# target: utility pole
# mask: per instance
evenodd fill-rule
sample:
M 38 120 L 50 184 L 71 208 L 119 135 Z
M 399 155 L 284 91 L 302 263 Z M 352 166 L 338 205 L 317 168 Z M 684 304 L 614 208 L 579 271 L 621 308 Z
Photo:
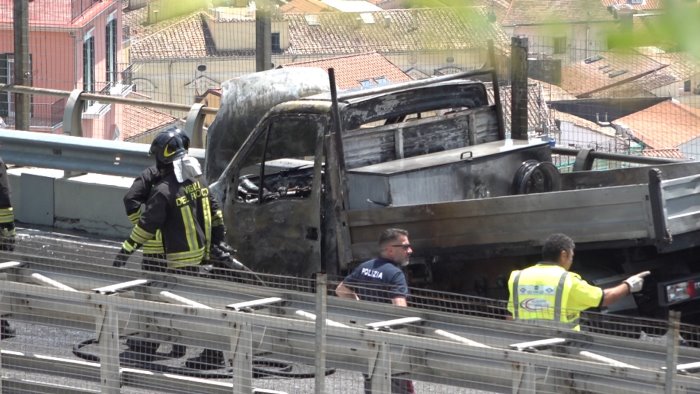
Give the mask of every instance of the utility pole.
M 264 71 L 270 69 L 272 64 L 271 57 L 271 11 L 270 0 L 258 0 L 256 3 L 256 71 Z
M 14 0 L 13 7 L 14 50 L 14 85 L 31 86 L 31 71 L 29 62 L 28 21 L 28 0 Z M 15 113 L 15 129 L 20 130 L 30 130 L 30 99 L 28 94 L 14 93 Z
M 528 38 L 524 36 L 512 37 L 511 46 L 511 138 L 515 139 L 528 140 L 528 64 L 527 60 L 528 54 Z

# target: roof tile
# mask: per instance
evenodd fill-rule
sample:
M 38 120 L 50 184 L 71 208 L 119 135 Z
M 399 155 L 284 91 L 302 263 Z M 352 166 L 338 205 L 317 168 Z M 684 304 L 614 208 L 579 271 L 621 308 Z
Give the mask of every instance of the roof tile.
M 375 87 L 377 79 L 384 78 L 390 83 L 404 82 L 412 80 L 409 76 L 379 53 L 369 53 L 328 58 L 319 60 L 293 63 L 287 64 L 282 67 L 316 67 L 325 69 L 330 68 L 334 68 L 338 88 L 343 90 L 358 89 L 362 87 L 360 80 L 375 81 L 372 83 Z
M 574 95 L 581 98 L 588 97 L 593 94 L 636 79 L 668 66 L 638 53 L 624 53 L 612 51 L 599 53 L 579 62 L 563 67 L 562 72 L 562 88 Z
M 627 128 L 633 137 L 639 140 L 651 149 L 664 149 L 677 148 L 682 144 L 700 136 L 700 110 L 681 104 L 674 100 L 667 100 L 646 109 L 615 120 L 613 124 Z
M 588 0 L 512 0 L 511 5 L 502 23 L 506 26 L 563 23 L 586 22 L 590 23 L 595 22 L 610 22 L 614 21 L 614 17 L 601 3 Z

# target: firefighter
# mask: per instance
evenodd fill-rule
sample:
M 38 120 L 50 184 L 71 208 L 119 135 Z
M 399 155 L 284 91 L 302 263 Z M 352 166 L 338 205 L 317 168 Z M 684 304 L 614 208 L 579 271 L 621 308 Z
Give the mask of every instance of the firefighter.
M 151 193 L 153 186 L 159 182 L 161 178 L 159 169 L 157 164 L 145 169 L 139 176 L 135 178 L 130 188 L 125 195 L 123 199 L 124 206 L 127 216 L 133 225 L 137 224 L 141 215 L 141 206 L 145 205 Z M 162 240 L 162 234 L 160 230 L 157 230 L 154 239 L 147 241 L 143 244 L 143 248 L 142 269 L 146 271 L 159 272 L 165 272 L 167 268 Z M 139 354 L 145 355 L 154 354 L 160 344 L 154 342 L 140 340 L 132 337 L 128 337 L 126 343 L 129 348 Z M 173 344 L 169 357 L 179 358 L 185 355 L 186 348 L 183 345 Z M 179 129 L 175 129 L 175 133 L 179 135 L 182 140 L 185 151 L 189 150 L 189 137 Z
M 542 262 L 523 270 L 516 270 L 511 273 L 508 285 L 510 294 L 507 308 L 515 320 L 530 321 L 541 323 L 545 322 L 579 331 L 580 313 L 586 309 L 610 305 L 620 300 L 627 295 L 641 291 L 645 277 L 651 273 L 647 271 L 631 276 L 615 287 L 604 289 L 589 284 L 577 274 L 569 271 L 573 261 L 575 244 L 571 238 L 563 234 L 551 234 L 542 247 Z
M 10 195 L 9 181 L 7 173 L 7 166 L 0 157 L 0 250 L 9 251 L 14 251 L 15 243 L 15 233 L 14 212 L 11 204 Z M 7 320 L 2 319 L 0 322 L 0 339 L 7 339 L 15 336 L 15 330 L 12 328 Z
M 121 250 L 115 258 L 113 265 L 119 267 L 125 265 L 129 257 L 135 250 L 154 238 L 158 229 L 162 231 L 162 239 L 168 272 L 190 274 L 198 272 L 198 265 L 212 253 L 216 253 L 223 242 L 225 232 L 222 214 L 218 203 L 209 192 L 206 182 L 201 176 L 201 170 L 196 159 L 189 157 L 181 134 L 173 131 L 168 131 L 158 134 L 151 145 L 150 154 L 155 156 L 160 181 L 153 185 L 150 195 L 141 214 L 128 239 L 123 242 Z M 199 356 L 188 360 L 186 364 L 187 368 L 206 369 L 214 369 L 224 366 L 224 356 L 221 351 L 206 349 Z

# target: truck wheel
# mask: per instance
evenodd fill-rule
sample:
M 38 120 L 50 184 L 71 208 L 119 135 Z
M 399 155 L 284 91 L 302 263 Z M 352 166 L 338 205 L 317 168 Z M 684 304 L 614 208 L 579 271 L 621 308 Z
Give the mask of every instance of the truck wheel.
M 513 194 L 524 194 L 548 192 L 561 190 L 561 178 L 558 169 L 550 162 L 542 162 L 532 159 L 524 162 L 515 174 L 512 187 Z

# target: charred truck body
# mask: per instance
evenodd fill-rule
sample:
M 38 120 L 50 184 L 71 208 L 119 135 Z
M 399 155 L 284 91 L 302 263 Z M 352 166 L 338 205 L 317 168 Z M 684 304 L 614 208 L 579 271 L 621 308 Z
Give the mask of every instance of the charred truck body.
M 239 258 L 255 271 L 310 277 L 320 271 L 340 275 L 357 263 L 374 256 L 377 233 L 388 227 L 401 227 L 410 231 L 414 253 L 408 272 L 412 286 L 497 298 L 508 296 L 504 284 L 510 271 L 537 262 L 541 242 L 552 232 L 565 232 L 578 243 L 573 270 L 601 286 L 649 268 L 653 273 L 642 294 L 620 307 L 661 318 L 671 305 L 689 317 L 700 289 L 700 174 L 700 162 L 645 165 L 622 163 L 620 170 L 560 172 L 552 163 L 553 148 L 546 141 L 507 140 L 499 103 L 490 102 L 486 86 L 473 73 L 337 94 L 337 110 L 329 93 L 288 100 L 277 100 L 252 131 L 236 129 L 229 119 L 217 118 L 209 131 L 211 139 L 222 134 L 248 135 L 236 153 L 210 161 L 210 152 L 221 148 L 210 141 L 207 151 L 207 176 L 222 201 L 229 242 L 238 250 Z M 480 74 L 495 76 L 491 70 Z

